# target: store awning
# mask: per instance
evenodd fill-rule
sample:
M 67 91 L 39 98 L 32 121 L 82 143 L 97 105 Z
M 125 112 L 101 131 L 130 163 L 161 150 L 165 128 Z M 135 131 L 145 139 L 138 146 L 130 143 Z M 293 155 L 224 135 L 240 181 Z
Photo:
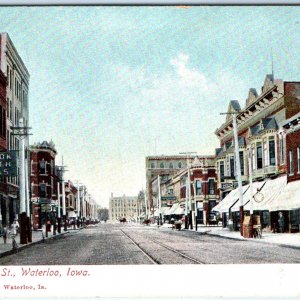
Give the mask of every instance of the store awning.
M 234 205 L 237 200 L 238 202 L 239 196 L 239 191 L 237 187 L 236 189 L 232 190 L 221 202 L 212 209 L 212 211 L 216 211 L 222 213 L 228 212 L 230 207 Z M 249 187 L 249 185 L 246 185 L 242 187 L 243 193 L 244 194 Z
M 286 175 L 282 176 L 281 176 L 274 179 L 269 179 L 265 181 L 265 184 L 262 189 L 259 193 L 256 194 L 256 198 L 257 198 L 261 198 L 261 202 L 253 201 L 253 210 L 274 210 L 274 206 L 278 201 L 276 200 L 279 196 L 285 190 L 287 183 L 287 179 Z M 250 201 L 244 206 L 244 210 L 250 210 Z M 263 196 L 259 197 L 258 197 L 259 195 L 257 194 L 261 194 Z
M 243 202 L 244 208 L 245 210 L 245 206 L 250 202 L 251 196 L 251 192 L 250 185 L 247 185 L 248 188 L 247 189 L 243 195 Z M 264 181 L 262 182 L 253 182 L 253 193 L 254 195 L 258 193 L 256 192 L 261 189 L 265 184 L 266 182 Z M 234 212 L 239 211 L 240 207 L 240 201 L 236 201 L 236 203 L 231 207 L 231 211 Z
M 274 201 L 271 208 L 270 207 L 270 211 L 287 210 L 300 209 L 300 181 L 298 180 L 288 183 L 279 195 Z

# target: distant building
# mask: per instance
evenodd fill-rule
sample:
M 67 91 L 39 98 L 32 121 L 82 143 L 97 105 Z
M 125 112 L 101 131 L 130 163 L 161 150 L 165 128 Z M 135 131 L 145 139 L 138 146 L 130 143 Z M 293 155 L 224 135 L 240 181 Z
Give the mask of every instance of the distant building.
M 137 204 L 138 198 L 137 196 L 131 197 L 133 196 L 126 196 L 124 195 L 120 197 L 113 197 L 112 193 L 111 196 L 109 200 L 109 219 L 112 221 L 116 221 L 122 219 L 120 218 L 125 218 L 128 220 L 133 220 L 137 218 Z
M 168 180 L 180 170 L 186 168 L 187 163 L 191 162 L 197 155 L 170 155 L 166 156 L 162 155 L 160 156 L 150 156 L 146 157 L 146 193 L 145 191 L 147 201 L 150 209 L 150 213 L 152 213 L 157 205 L 156 198 L 153 194 L 152 185 L 159 175 L 161 176 L 161 181 L 165 182 Z
M 30 172 L 31 194 L 32 192 L 31 198 L 33 210 L 33 222 L 34 228 L 41 228 L 42 224 L 44 224 L 46 218 L 45 214 L 48 213 L 48 218 L 53 217 L 55 211 L 57 206 L 57 183 L 55 164 L 55 159 L 57 152 L 53 142 L 42 141 L 44 142 L 35 144 L 30 147 L 30 166 L 31 174 Z

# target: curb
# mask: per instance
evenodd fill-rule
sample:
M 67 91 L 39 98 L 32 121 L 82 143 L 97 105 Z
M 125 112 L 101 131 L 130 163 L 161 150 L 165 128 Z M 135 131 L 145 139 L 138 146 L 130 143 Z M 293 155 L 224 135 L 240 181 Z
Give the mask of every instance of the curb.
M 17 249 L 13 249 L 0 253 L 0 258 L 4 257 L 17 253 L 34 245 L 44 243 L 45 241 L 57 239 L 62 237 L 66 234 L 70 233 L 69 230 L 58 235 L 52 236 L 47 238 L 32 242 L 28 244 L 19 246 L 18 247 Z
M 299 250 L 300 248 L 300 246 L 289 245 L 287 244 L 276 243 L 269 241 L 260 241 L 256 239 L 241 239 L 233 237 L 229 237 L 216 234 L 212 233 L 204 232 L 199 232 L 199 234 L 208 235 L 210 235 L 216 237 L 233 240 L 247 242 L 263 243 L 267 244 L 276 245 L 282 247 L 294 249 Z

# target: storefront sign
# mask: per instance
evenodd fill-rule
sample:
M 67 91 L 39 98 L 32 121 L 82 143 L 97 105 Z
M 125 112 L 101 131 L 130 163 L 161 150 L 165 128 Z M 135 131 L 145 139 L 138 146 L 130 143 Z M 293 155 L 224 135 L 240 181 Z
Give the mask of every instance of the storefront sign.
M 164 201 L 175 201 L 176 200 L 176 196 L 161 196 L 161 200 Z
M 221 189 L 224 190 L 232 188 L 231 189 L 233 188 L 233 183 L 232 182 L 230 183 L 221 183 Z
M 6 176 L 13 177 L 17 176 L 17 166 L 16 151 L 8 151 L 6 152 L 0 152 L 0 175 L 2 176 Z

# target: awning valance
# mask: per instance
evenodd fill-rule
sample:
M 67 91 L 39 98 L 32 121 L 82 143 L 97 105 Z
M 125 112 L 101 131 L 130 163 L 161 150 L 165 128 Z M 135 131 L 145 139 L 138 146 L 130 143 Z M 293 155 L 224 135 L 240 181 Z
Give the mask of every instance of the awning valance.
M 223 213 L 228 212 L 230 207 L 234 205 L 235 203 L 239 198 L 239 191 L 237 187 L 236 189 L 232 190 L 221 202 L 212 209 L 213 211 L 217 211 L 221 213 Z M 246 185 L 242 187 L 243 193 L 244 194 L 249 187 L 249 185 Z

